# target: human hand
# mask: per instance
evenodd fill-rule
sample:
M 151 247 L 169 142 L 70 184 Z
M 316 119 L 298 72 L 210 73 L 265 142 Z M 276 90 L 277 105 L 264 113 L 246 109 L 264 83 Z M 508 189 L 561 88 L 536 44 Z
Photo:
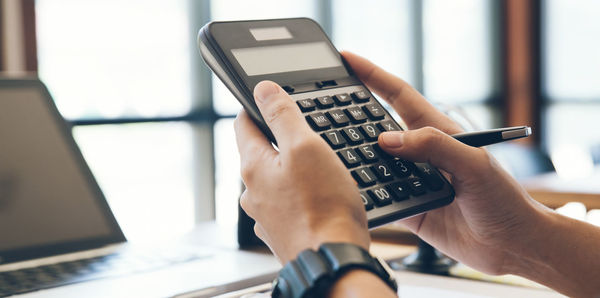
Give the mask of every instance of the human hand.
M 295 258 L 300 251 L 309 248 L 317 249 L 319 245 L 325 242 L 344 242 L 357 244 L 368 250 L 370 240 L 367 228 L 366 214 L 355 182 L 341 161 L 322 138 L 312 131 L 293 100 L 276 83 L 265 81 L 258 84 L 254 91 L 257 106 L 276 139 L 279 151 L 275 150 L 269 141 L 244 111 L 240 112 L 235 122 L 236 137 L 241 160 L 242 177 L 247 189 L 242 195 L 240 203 L 249 216 L 256 220 L 255 232 L 271 249 L 283 264 Z
M 384 132 L 378 139 L 380 147 L 392 155 L 416 162 L 427 162 L 445 171 L 452 183 L 456 193 L 455 201 L 450 205 L 399 221 L 420 237 L 446 254 L 478 270 L 492 274 L 502 274 L 508 271 L 505 267 L 506 262 L 514 253 L 513 243 L 528 243 L 532 238 L 527 229 L 535 226 L 542 207 L 530 198 L 523 188 L 503 170 L 491 155 L 484 149 L 466 146 L 448 135 L 463 131 L 457 124 L 436 109 L 418 92 L 402 80 L 386 72 L 365 59 L 346 51 L 343 55 L 358 76 L 370 89 L 385 99 L 399 114 L 411 130 L 403 132 Z

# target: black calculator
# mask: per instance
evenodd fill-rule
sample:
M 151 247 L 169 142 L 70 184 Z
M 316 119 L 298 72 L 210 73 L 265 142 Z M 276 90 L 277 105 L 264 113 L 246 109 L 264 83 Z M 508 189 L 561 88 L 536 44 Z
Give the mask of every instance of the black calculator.
M 254 102 L 253 89 L 259 81 L 268 80 L 276 82 L 292 97 L 314 131 L 323 137 L 347 167 L 356 181 L 367 213 L 369 227 L 378 226 L 449 204 L 454 198 L 453 188 L 438 170 L 425 163 L 415 163 L 390 156 L 378 147 L 377 140 L 380 133 L 402 129 L 353 72 L 319 25 L 313 20 L 306 18 L 219 22 L 208 23 L 199 31 L 198 46 L 203 59 L 240 102 L 256 124 L 271 141 L 275 140 Z

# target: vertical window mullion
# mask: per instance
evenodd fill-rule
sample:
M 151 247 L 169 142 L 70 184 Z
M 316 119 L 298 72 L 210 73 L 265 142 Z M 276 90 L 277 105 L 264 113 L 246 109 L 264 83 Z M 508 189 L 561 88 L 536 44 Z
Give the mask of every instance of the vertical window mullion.
M 194 153 L 193 160 L 195 211 L 195 221 L 198 222 L 215 219 L 215 166 L 214 129 L 215 117 L 211 117 L 207 123 L 199 123 L 194 126 L 193 139 Z M 190 74 L 191 78 L 192 112 L 209 111 L 209 113 L 201 113 L 208 115 L 214 115 L 213 107 L 212 84 L 212 77 L 210 71 L 204 64 L 196 48 L 196 43 L 192 41 L 190 53 L 197 53 L 191 55 L 191 61 L 192 65 Z M 190 38 L 196 41 L 196 35 L 199 29 L 210 20 L 210 1 L 201 1 L 189 0 L 188 4 L 190 13 Z
M 423 36 L 424 32 L 423 27 L 423 4 L 421 0 L 412 0 L 410 5 L 412 10 L 412 20 L 413 50 L 412 50 L 414 62 L 414 66 L 413 75 L 414 79 L 413 83 L 413 87 L 423 94 L 424 90 L 424 86 L 425 82 L 424 77 L 424 47 Z
M 316 15 L 319 17 L 318 21 L 325 32 L 329 37 L 333 39 L 333 19 L 332 4 L 332 0 L 314 0 L 316 4 L 315 8 L 317 9 Z

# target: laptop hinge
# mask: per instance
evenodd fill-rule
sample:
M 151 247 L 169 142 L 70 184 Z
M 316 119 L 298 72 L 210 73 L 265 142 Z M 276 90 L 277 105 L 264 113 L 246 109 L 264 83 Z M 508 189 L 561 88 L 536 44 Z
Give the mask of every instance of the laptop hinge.
M 129 244 L 126 243 L 120 243 L 116 244 L 111 244 L 98 248 L 82 251 L 64 254 L 30 260 L 0 265 L 0 272 L 10 271 L 42 266 L 65 262 L 91 258 L 113 254 L 122 250 Z

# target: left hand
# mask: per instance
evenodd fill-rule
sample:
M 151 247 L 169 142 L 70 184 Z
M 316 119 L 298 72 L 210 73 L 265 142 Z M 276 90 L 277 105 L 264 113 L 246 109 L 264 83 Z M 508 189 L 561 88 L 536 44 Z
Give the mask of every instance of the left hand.
M 285 263 L 295 258 L 300 251 L 309 248 L 317 249 L 323 242 L 342 242 L 353 243 L 368 249 L 370 241 L 367 226 L 366 213 L 355 182 L 342 162 L 326 142 L 309 127 L 296 104 L 277 84 L 265 80 L 256 86 L 254 93 L 257 105 L 276 139 L 279 151 L 275 150 L 272 145 L 244 111 L 240 112 L 235 122 L 236 137 L 241 160 L 242 178 L 247 188 L 241 198 L 241 207 L 256 221 L 255 232 L 271 249 L 280 260 Z

